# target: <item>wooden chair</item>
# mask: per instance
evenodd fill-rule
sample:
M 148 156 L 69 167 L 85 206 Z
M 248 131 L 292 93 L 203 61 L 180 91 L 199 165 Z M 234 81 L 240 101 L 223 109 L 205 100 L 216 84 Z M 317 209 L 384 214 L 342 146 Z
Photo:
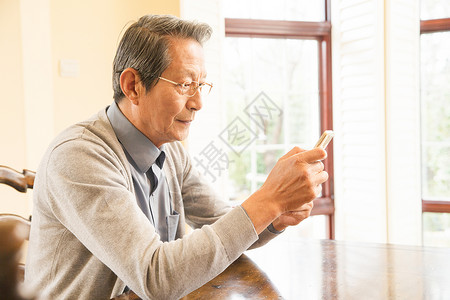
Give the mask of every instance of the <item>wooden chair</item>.
M 26 193 L 28 189 L 32 189 L 34 185 L 35 176 L 35 172 L 25 169 L 21 173 L 11 168 L 6 166 L 0 165 L 0 183 L 8 185 L 12 187 L 18 191 L 24 193 Z M 26 220 L 25 218 L 16 215 L 0 213 L 1 216 L 14 218 L 16 221 L 20 218 Z M 31 216 L 30 216 L 28 221 L 31 221 Z
M 17 218 L 13 215 L 9 215 L 5 216 L 0 216 L 0 299 L 21 300 L 30 298 L 24 298 L 20 293 L 18 287 L 19 283 L 21 280 L 20 269 L 18 268 L 21 249 L 23 243 L 29 234 L 29 220 L 23 219 L 27 222 L 23 222 L 21 218 Z
M 9 167 L 0 165 L 0 183 L 8 185 L 20 192 L 25 193 L 27 192 L 27 189 L 32 189 L 34 184 L 35 172 L 28 170 L 24 169 L 22 173 L 19 172 Z M 8 227 L 9 228 L 14 225 L 25 235 L 23 236 L 25 240 L 28 240 L 31 226 L 31 216 L 27 219 L 21 216 L 13 214 L 7 213 L 0 213 L 0 221 L 2 225 L 9 224 L 13 224 Z M 24 265 L 17 263 L 16 267 L 17 269 L 17 275 L 19 280 L 23 282 L 24 276 Z
M 21 173 L 9 167 L 0 165 L 0 182 L 8 185 L 23 193 L 26 193 L 27 189 L 32 189 L 34 184 L 35 172 L 25 169 Z

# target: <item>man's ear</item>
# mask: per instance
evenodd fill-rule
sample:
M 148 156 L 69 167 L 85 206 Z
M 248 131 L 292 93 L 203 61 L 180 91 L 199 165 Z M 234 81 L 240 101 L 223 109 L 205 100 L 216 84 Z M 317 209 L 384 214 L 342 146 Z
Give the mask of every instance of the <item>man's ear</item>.
M 138 71 L 132 68 L 126 68 L 122 73 L 120 77 L 120 82 L 121 88 L 126 98 L 128 98 L 134 105 L 138 104 L 140 96 L 142 96 L 143 88 L 140 77 Z

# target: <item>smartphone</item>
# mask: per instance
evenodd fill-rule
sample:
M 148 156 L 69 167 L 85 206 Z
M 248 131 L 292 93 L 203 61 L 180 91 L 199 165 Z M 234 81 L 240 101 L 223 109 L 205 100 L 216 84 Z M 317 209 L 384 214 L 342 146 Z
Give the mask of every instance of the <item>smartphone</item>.
M 323 132 L 323 133 L 314 147 L 314 148 L 321 147 L 319 148 L 325 149 L 334 136 L 334 132 L 331 130 L 327 130 Z

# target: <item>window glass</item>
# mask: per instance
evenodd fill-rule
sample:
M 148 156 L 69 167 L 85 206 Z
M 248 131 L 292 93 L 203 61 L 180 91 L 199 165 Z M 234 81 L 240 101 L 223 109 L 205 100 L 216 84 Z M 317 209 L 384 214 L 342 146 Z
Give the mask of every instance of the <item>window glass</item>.
M 450 98 L 450 32 L 443 32 L 441 33 L 425 34 L 421 35 L 421 95 L 422 159 L 422 187 L 423 199 L 430 200 L 434 199 L 445 200 L 450 200 Z
M 450 18 L 450 1 L 446 0 L 421 0 L 421 19 L 424 20 L 435 19 L 446 18 Z
M 432 213 L 424 212 L 423 215 L 423 244 L 426 246 L 435 246 L 450 247 L 450 213 Z
M 295 0 L 280 0 L 276 1 L 270 0 L 248 0 L 244 1 L 236 0 L 223 1 L 224 17 L 229 18 L 257 19 L 278 20 L 312 21 L 325 21 L 325 10 L 324 5 L 325 1 Z
M 228 125 L 222 136 L 229 148 L 228 156 L 230 161 L 229 174 L 229 188 L 232 192 L 230 199 L 239 202 L 260 187 L 277 160 L 294 146 L 310 149 L 314 144 L 320 133 L 320 118 L 318 84 L 318 43 L 314 40 L 252 38 L 235 38 L 229 37 L 225 39 L 224 59 L 224 99 L 227 104 L 226 117 Z

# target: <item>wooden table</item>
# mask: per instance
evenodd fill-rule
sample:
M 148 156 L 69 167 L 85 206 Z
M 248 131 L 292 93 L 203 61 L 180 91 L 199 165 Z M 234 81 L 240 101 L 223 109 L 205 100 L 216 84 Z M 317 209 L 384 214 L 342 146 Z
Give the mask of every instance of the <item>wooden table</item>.
M 450 299 L 450 249 L 335 241 L 331 240 L 285 239 L 280 238 L 259 249 L 248 251 L 217 277 L 182 299 L 328 299 Z M 130 293 L 114 299 L 139 299 L 136 295 Z

